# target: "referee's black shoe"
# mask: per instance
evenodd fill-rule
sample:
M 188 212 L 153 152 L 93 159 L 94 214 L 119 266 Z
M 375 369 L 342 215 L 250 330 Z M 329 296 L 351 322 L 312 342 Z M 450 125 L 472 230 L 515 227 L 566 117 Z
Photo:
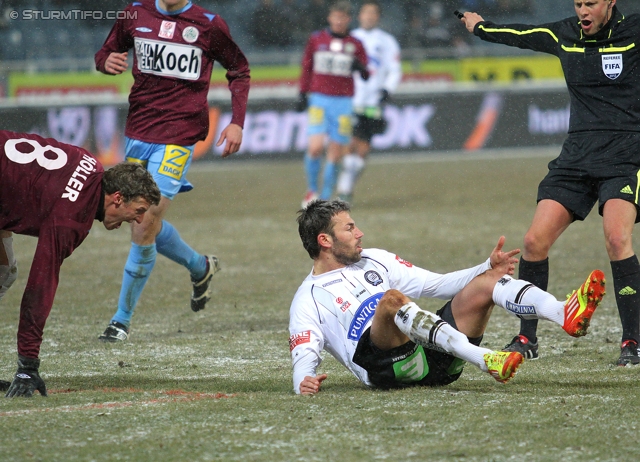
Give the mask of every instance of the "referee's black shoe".
M 619 366 L 636 365 L 640 363 L 640 358 L 638 354 L 638 344 L 633 340 L 625 340 L 621 345 L 621 351 L 620 356 L 617 362 L 618 367 Z
M 533 360 L 538 359 L 538 342 L 532 342 L 525 336 L 521 334 L 514 337 L 511 342 L 504 347 L 502 351 L 518 352 L 527 360 Z

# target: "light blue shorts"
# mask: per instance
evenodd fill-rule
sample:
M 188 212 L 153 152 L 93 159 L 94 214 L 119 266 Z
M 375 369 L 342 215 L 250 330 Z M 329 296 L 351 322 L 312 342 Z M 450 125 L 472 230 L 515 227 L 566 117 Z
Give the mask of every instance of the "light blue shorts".
M 195 145 L 187 146 L 157 144 L 144 142 L 126 137 L 125 152 L 126 161 L 141 164 L 151 173 L 161 192 L 162 196 L 172 200 L 177 193 L 190 191 L 194 186 L 185 178 L 191 163 Z
M 309 136 L 320 134 L 328 134 L 330 140 L 334 141 L 340 144 L 345 145 L 350 142 L 352 131 L 352 97 L 330 96 L 318 93 L 310 93 L 309 100 L 307 132 Z

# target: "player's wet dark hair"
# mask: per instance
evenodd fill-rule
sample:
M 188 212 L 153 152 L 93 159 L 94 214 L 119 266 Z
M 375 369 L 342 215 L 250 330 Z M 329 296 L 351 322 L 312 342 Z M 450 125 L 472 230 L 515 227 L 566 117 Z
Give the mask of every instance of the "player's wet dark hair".
M 122 197 L 125 203 L 138 198 L 143 198 L 148 201 L 150 205 L 158 205 L 161 197 L 160 191 L 152 176 L 144 167 L 139 164 L 128 162 L 123 162 L 105 171 L 102 182 L 105 194 L 112 194 L 118 191 L 122 194 Z
M 353 15 L 352 14 L 352 8 L 351 4 L 347 1 L 341 0 L 335 2 L 330 5 L 329 11 L 338 11 L 344 13 L 349 16 Z
M 334 200 L 330 201 L 322 200 L 314 200 L 307 207 L 298 211 L 297 221 L 299 234 L 305 249 L 313 260 L 318 257 L 320 253 L 320 247 L 317 241 L 319 234 L 325 233 L 333 235 L 333 225 L 332 218 L 340 212 L 350 212 L 350 207 L 348 203 L 340 200 Z

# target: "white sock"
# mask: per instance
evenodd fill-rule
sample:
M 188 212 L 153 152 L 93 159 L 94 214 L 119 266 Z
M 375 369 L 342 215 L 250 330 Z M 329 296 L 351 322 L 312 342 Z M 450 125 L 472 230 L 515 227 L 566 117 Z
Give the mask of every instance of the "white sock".
M 421 309 L 415 303 L 411 302 L 402 307 L 397 313 L 394 321 L 398 328 L 414 342 L 428 348 L 432 348 L 434 344 L 451 354 L 468 362 L 487 372 L 487 367 L 483 357 L 487 352 L 491 354 L 492 350 L 476 346 L 469 342 L 467 336 L 455 329 L 435 314 Z
M 2 299 L 7 291 L 15 281 L 17 278 L 17 263 L 14 256 L 12 245 L 13 238 L 11 237 L 1 239 L 10 265 L 0 265 L 0 300 Z
M 1 301 L 8 290 L 17 279 L 17 263 L 12 266 L 4 265 L 0 265 L 0 299 Z
M 347 195 L 352 194 L 356 180 L 364 168 L 365 162 L 358 154 L 348 154 L 343 159 L 342 169 L 337 182 L 337 190 L 338 194 L 345 194 Z
M 544 319 L 552 321 L 563 327 L 564 321 L 564 302 L 558 301 L 555 297 L 526 281 L 515 279 L 505 274 L 496 284 L 493 291 L 493 300 L 496 304 L 505 308 L 507 312 L 524 319 Z
M 7 257 L 9 266 L 12 266 L 16 264 L 15 260 L 13 248 L 12 244 L 13 242 L 13 237 L 11 236 L 12 237 L 7 237 L 2 239 L 2 243 L 4 247 Z

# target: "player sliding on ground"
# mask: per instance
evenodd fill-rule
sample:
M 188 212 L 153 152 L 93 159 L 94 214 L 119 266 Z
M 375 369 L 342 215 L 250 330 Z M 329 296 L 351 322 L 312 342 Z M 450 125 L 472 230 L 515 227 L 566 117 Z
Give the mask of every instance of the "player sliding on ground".
M 486 261 L 474 267 L 446 274 L 437 274 L 418 267 L 385 250 L 361 248 L 362 233 L 351 218 L 349 205 L 344 201 L 313 201 L 298 215 L 299 233 L 305 249 L 313 260 L 313 269 L 297 291 L 290 309 L 290 347 L 293 363 L 293 383 L 296 394 L 316 394 L 327 376 L 315 374 L 321 361 L 320 353 L 324 348 L 366 385 L 381 388 L 398 388 L 415 385 L 434 386 L 449 384 L 460 377 L 465 362 L 469 362 L 504 383 L 513 377 L 524 358 L 519 352 L 494 351 L 479 346 L 494 305 L 502 306 L 510 313 L 525 319 L 545 319 L 560 325 L 571 337 L 585 336 L 592 316 L 605 293 L 605 281 L 603 272 L 595 269 L 578 290 L 574 291 L 565 303 L 525 281 L 513 279 L 519 249 L 503 252 L 504 236 L 500 237 L 497 245 Z M 423 310 L 408 298 L 424 297 L 450 299 L 436 314 Z

